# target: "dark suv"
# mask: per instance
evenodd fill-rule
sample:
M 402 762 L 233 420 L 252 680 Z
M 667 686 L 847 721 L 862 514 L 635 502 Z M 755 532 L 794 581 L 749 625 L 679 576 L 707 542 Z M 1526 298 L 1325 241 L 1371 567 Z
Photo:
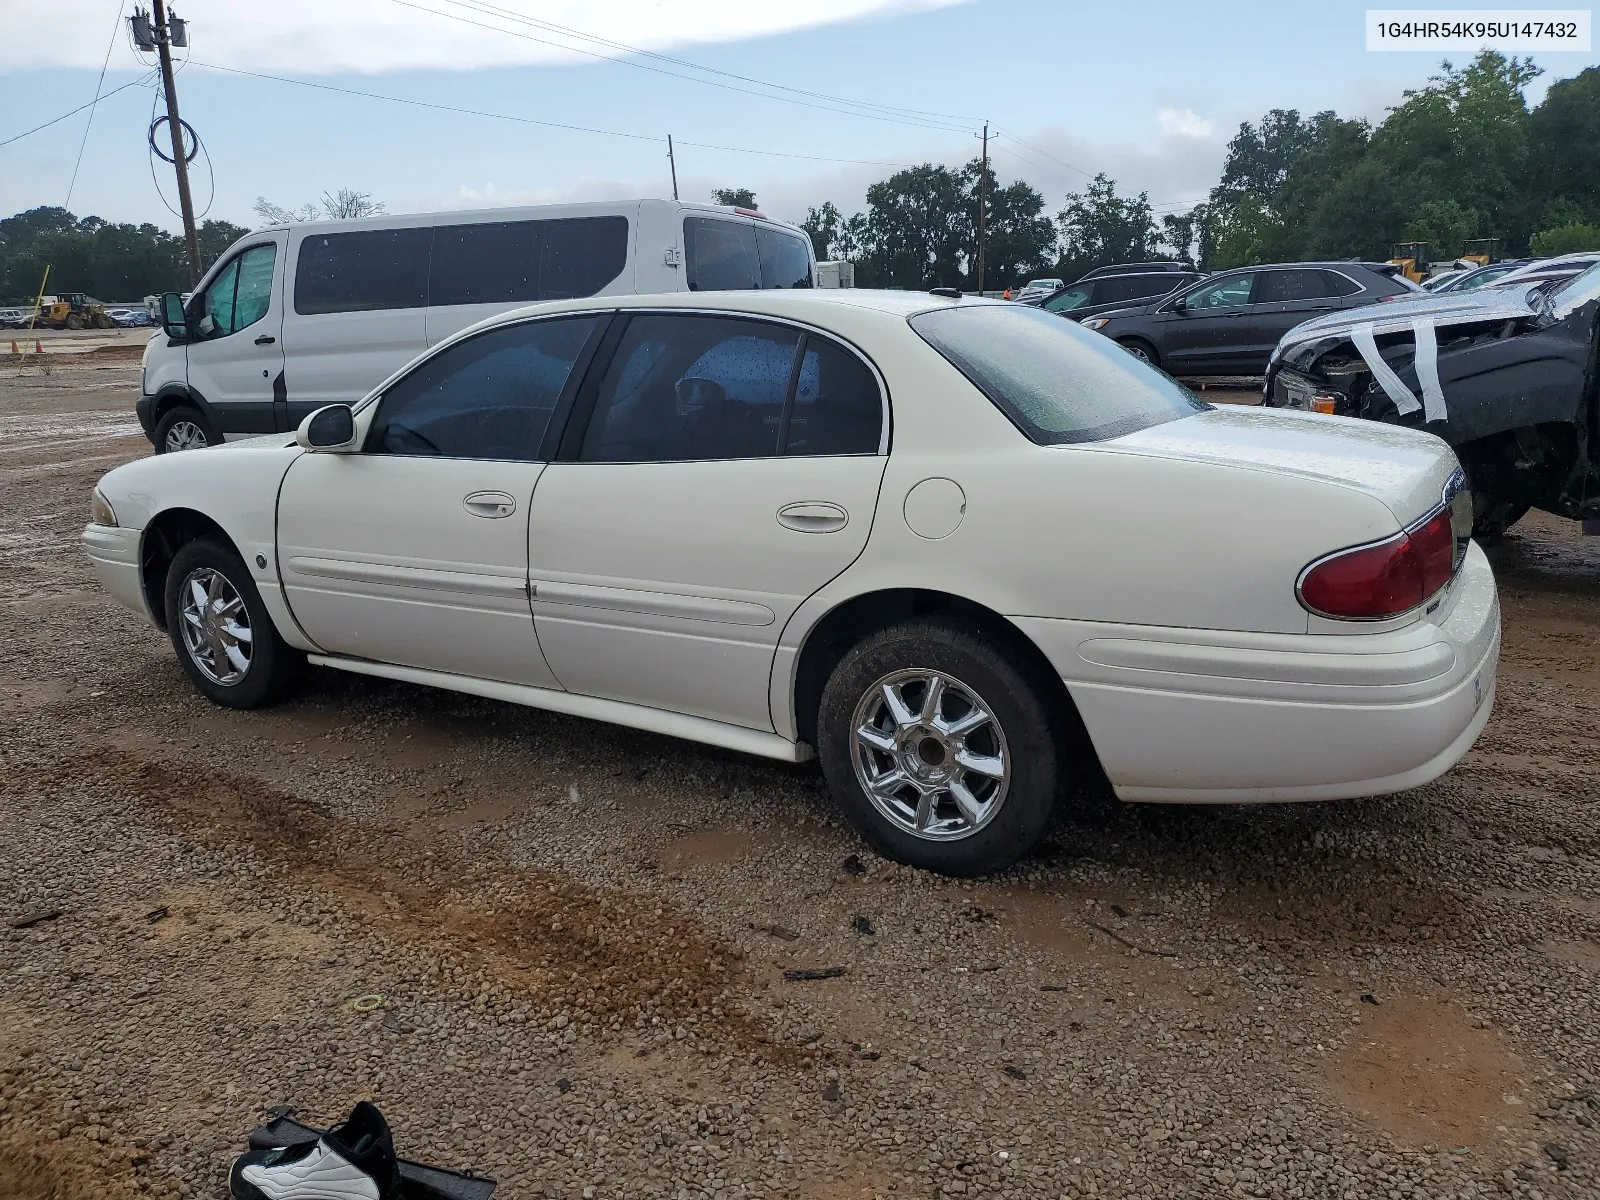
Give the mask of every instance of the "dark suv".
M 1131 304 L 1146 303 L 1159 299 L 1202 278 L 1200 272 L 1190 271 L 1132 272 L 1086 277 L 1032 303 L 1047 310 L 1078 320 L 1110 311 L 1120 311 Z
M 1387 263 L 1323 262 L 1279 264 L 1240 268 L 1211 275 L 1160 301 L 1082 318 L 1082 325 L 1116 340 L 1129 351 L 1175 375 L 1262 375 L 1278 340 L 1295 325 L 1328 313 L 1422 291 L 1398 275 L 1399 268 Z

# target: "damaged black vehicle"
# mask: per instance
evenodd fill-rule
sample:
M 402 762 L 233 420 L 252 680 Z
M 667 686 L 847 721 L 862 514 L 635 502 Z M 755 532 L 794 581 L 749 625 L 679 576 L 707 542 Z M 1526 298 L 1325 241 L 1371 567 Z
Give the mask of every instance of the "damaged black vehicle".
M 1531 507 L 1587 522 L 1600 518 L 1600 403 L 1597 399 L 1597 316 L 1600 312 L 1600 263 L 1574 278 L 1387 303 L 1310 320 L 1288 331 L 1272 354 L 1265 380 L 1265 404 L 1413 426 L 1438 434 L 1453 446 L 1465 469 L 1473 495 L 1476 538 L 1496 539 Z

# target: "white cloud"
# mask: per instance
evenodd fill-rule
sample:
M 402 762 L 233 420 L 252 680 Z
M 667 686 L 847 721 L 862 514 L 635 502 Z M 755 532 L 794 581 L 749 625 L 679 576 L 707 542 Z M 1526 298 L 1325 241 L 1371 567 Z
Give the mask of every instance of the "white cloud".
M 1164 136 L 1203 139 L 1209 138 L 1213 131 L 1213 122 L 1201 116 L 1189 108 L 1175 108 L 1165 107 L 1158 110 L 1157 119 Z
M 281 0 L 267 6 L 253 0 L 209 0 L 203 5 L 180 4 L 179 14 L 187 18 L 195 58 L 231 67 L 304 74 L 432 69 L 458 70 L 594 60 L 571 47 L 613 55 L 620 53 L 448 0 L 423 0 L 431 11 L 389 0 Z M 611 0 L 601 7 L 583 0 L 500 0 L 500 9 L 654 50 L 767 36 L 858 19 L 950 5 L 963 0 L 809 0 L 805 5 L 754 3 L 744 0 Z M 61 66 L 98 70 L 106 52 L 110 6 L 103 0 L 57 0 L 53 3 L 21 6 L 6 15 L 5 36 L 0 38 L 0 70 Z M 134 54 L 120 34 L 112 60 L 114 66 L 133 66 Z

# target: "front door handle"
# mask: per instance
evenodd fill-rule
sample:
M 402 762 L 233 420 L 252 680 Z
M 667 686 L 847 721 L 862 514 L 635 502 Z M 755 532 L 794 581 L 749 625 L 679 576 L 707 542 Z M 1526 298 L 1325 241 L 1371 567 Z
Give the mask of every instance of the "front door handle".
M 842 529 L 847 525 L 848 517 L 846 510 L 835 504 L 824 502 L 802 502 L 788 505 L 778 511 L 777 520 L 784 527 L 804 533 L 828 533 Z
M 274 344 L 276 340 L 275 336 L 267 335 L 260 335 L 253 341 L 256 346 Z
M 492 519 L 508 517 L 516 511 L 516 501 L 511 495 L 497 491 L 481 491 L 468 495 L 463 502 L 464 506 L 471 515 Z

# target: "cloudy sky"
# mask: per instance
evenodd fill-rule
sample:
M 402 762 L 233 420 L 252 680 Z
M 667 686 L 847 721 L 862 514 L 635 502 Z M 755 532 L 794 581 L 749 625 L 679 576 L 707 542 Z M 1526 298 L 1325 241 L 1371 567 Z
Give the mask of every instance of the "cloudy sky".
M 196 168 L 197 203 L 215 216 L 250 225 L 258 195 L 290 207 L 342 186 L 370 192 L 395 212 L 575 199 L 671 195 L 664 136 L 674 135 L 681 195 L 705 200 L 714 186 L 751 186 L 768 212 L 794 220 L 825 199 L 853 212 L 869 184 L 903 165 L 935 160 L 957 165 L 978 153 L 977 131 L 989 120 L 1000 178 L 1025 178 L 1045 194 L 1052 210 L 1100 170 L 1165 211 L 1188 206 L 1210 188 L 1237 124 L 1278 106 L 1376 117 L 1437 68 L 1437 55 L 1366 53 L 1362 4 L 1051 0 L 637 0 L 283 0 L 210 0 L 177 9 L 189 22 L 191 45 L 178 82 L 183 115 L 198 128 L 207 152 Z M 157 99 L 146 60 L 131 48 L 115 0 L 59 0 L 9 10 L 0 49 L 0 144 L 108 91 L 89 126 L 86 111 L 0 147 L 0 214 L 68 200 L 73 212 L 173 226 L 171 168 L 151 170 L 145 136 Z M 1547 76 L 1532 90 L 1600 61 L 1600 54 L 1541 55 Z

